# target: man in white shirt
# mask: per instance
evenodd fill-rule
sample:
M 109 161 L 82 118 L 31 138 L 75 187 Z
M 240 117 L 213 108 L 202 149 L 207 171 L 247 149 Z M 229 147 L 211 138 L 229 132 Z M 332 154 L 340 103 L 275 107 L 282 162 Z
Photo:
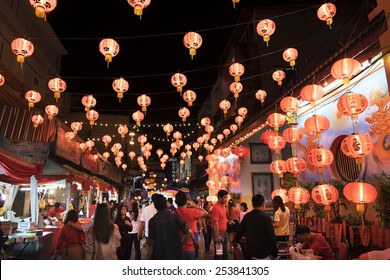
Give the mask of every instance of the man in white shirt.
M 152 203 L 144 208 L 142 212 L 140 220 L 141 222 L 140 228 L 138 234 L 138 239 L 141 240 L 144 236 L 148 239 L 148 235 L 149 221 L 157 212 L 154 205 L 154 200 L 157 195 L 156 193 L 151 196 Z

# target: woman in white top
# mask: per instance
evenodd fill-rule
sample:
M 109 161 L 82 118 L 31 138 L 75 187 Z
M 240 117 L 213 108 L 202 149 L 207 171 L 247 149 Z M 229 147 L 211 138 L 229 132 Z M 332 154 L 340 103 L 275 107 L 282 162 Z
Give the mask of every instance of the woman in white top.
M 140 226 L 140 221 L 141 213 L 139 209 L 139 205 L 137 201 L 133 201 L 131 206 L 130 213 L 130 218 L 132 225 L 132 230 L 130 233 L 130 255 L 134 244 L 135 254 L 135 260 L 140 260 L 141 258 L 140 241 L 138 238 L 138 234 Z
M 289 231 L 290 213 L 289 208 L 284 206 L 283 199 L 279 196 L 275 196 L 273 200 L 274 212 L 274 223 L 273 225 L 276 238 L 276 239 L 279 243 L 279 241 L 287 242 L 289 239 Z

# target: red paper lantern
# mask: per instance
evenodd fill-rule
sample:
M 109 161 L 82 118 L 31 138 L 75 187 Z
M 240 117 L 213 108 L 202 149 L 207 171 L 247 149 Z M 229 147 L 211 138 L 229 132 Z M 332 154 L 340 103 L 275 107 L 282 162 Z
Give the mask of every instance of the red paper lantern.
M 91 151 L 95 144 L 94 141 L 90 140 L 89 140 L 85 142 L 86 148 L 87 148 Z
M 298 55 L 298 51 L 294 48 L 287 48 L 283 53 L 283 59 L 287 62 L 289 62 L 291 67 L 294 68 L 295 64 L 295 60 L 297 59 Z
M 296 209 L 300 209 L 300 204 L 304 204 L 310 201 L 310 195 L 308 191 L 304 188 L 300 186 L 296 186 L 289 189 L 288 194 L 289 201 L 293 202 L 295 206 Z
M 286 162 L 283 160 L 278 160 L 280 159 L 273 161 L 272 161 L 270 165 L 270 169 L 272 173 L 276 174 L 280 177 L 278 178 L 283 178 L 283 174 L 287 171 L 286 168 Z
M 203 126 L 207 126 L 211 124 L 211 122 L 210 118 L 206 117 L 205 117 L 201 119 L 201 125 Z
M 274 189 L 271 194 L 271 196 L 272 200 L 273 200 L 275 196 L 280 196 L 282 199 L 283 203 L 287 203 L 289 200 L 288 193 L 287 195 L 287 190 L 285 189 L 283 189 L 279 187 L 279 188 Z
M 67 138 L 67 142 L 69 142 L 74 139 L 75 135 L 73 132 L 66 132 L 65 135 L 66 140 Z
M 318 185 L 314 187 L 311 193 L 312 198 L 317 204 L 321 204 L 325 206 L 325 210 L 329 211 L 330 209 L 330 204 L 332 204 L 338 200 L 339 193 L 335 187 L 329 184 L 321 184 L 323 185 Z
M 332 65 L 331 72 L 332 76 L 336 79 L 343 79 L 343 83 L 344 85 L 348 85 L 351 78 L 359 73 L 361 69 L 361 65 L 360 64 L 357 60 L 350 58 L 344 58 L 340 60 L 339 60 Z
M 130 153 L 129 151 L 129 156 L 132 161 L 136 155 L 135 152 L 131 151 Z
M 140 111 L 138 110 L 132 114 L 132 117 L 134 121 L 135 121 L 137 126 L 140 126 L 141 121 L 144 119 L 144 114 Z
M 32 90 L 30 90 L 25 93 L 25 98 L 28 102 L 28 106 L 29 110 L 34 107 L 34 104 L 39 102 L 41 99 L 41 94 L 39 92 Z
M 122 78 L 115 79 L 112 84 L 112 88 L 113 88 L 116 93 L 117 91 L 117 97 L 119 100 L 120 103 L 122 98 L 123 98 L 123 94 L 128 91 L 129 87 L 129 83 L 125 79 L 121 77 Z
M 173 126 L 169 123 L 168 123 L 164 125 L 163 128 L 164 132 L 166 132 L 167 136 L 170 136 L 170 134 L 173 130 Z
M 196 54 L 196 49 L 198 49 L 202 44 L 202 36 L 195 32 L 189 32 L 184 36 L 183 41 L 185 47 L 189 49 L 189 52 L 191 56 L 191 60 Z
M 336 13 L 336 8 L 334 4 L 330 3 L 326 3 L 322 5 L 321 5 L 319 9 L 317 11 L 317 15 L 320 20 L 325 21 L 326 21 L 326 24 L 329 25 L 329 26 L 331 30 L 331 25 L 333 22 L 333 18 Z
M 244 118 L 245 120 L 245 118 L 248 113 L 248 109 L 244 107 L 240 107 L 237 112 L 238 112 L 238 114 Z
M 94 122 L 99 118 L 99 115 L 97 111 L 93 110 L 90 110 L 86 113 L 86 117 L 90 122 L 91 127 L 93 124 L 94 126 Z
M 5 82 L 5 80 L 4 76 L 0 74 L 0 86 L 3 86 Z
M 226 187 L 231 183 L 231 178 L 227 175 L 223 175 L 225 176 L 222 176 L 220 180 L 222 184 Z
M 280 106 L 283 111 L 287 113 L 295 112 L 295 111 L 299 109 L 300 103 L 298 99 L 294 97 L 290 96 L 283 98 L 280 103 Z
M 118 43 L 113 39 L 109 38 L 108 38 L 101 40 L 101 42 L 99 44 L 99 51 L 105 56 L 105 60 L 107 63 L 107 67 L 108 67 L 110 62 L 112 62 L 112 58 L 116 56 L 119 52 L 120 48 Z
M 85 108 L 86 113 L 87 112 L 96 105 L 97 101 L 96 100 L 93 96 L 94 95 L 87 95 L 82 98 L 82 103 Z
M 240 80 L 240 76 L 245 72 L 245 68 L 242 64 L 238 63 L 232 63 L 234 64 L 230 65 L 229 70 L 230 75 L 234 77 L 235 82 L 239 82 Z
M 118 133 L 120 134 L 122 139 L 126 137 L 125 136 L 128 132 L 129 130 L 127 126 L 125 125 L 119 125 L 118 129 Z
M 268 145 L 269 140 L 271 136 L 277 136 L 277 132 L 274 130 L 268 130 L 264 132 L 263 132 L 260 137 L 260 139 L 264 144 Z
M 218 134 L 217 137 L 217 138 L 221 144 L 222 140 L 223 142 L 224 136 L 223 134 L 222 134 Z
M 141 110 L 142 112 L 146 112 L 147 110 L 147 105 L 148 107 L 151 103 L 151 99 L 148 95 L 144 94 L 140 95 L 137 99 L 137 102 L 140 107 L 141 105 Z
M 266 91 L 262 90 L 258 90 L 255 95 L 256 99 L 260 100 L 262 104 L 263 102 L 264 104 L 264 101 L 267 95 Z
M 195 92 L 191 90 L 188 90 L 184 92 L 183 97 L 184 101 L 188 103 L 188 106 L 192 106 L 194 101 L 196 100 L 196 94 Z
M 282 136 L 286 142 L 294 144 L 299 142 L 303 139 L 304 135 L 304 134 L 302 131 L 302 129 L 295 127 L 289 127 L 283 131 Z
M 30 4 L 35 10 L 35 15 L 39 18 L 46 20 L 46 13 L 48 13 L 55 9 L 55 8 L 57 5 L 57 0 L 30 0 Z
M 48 105 L 45 107 L 45 111 L 48 116 L 48 119 L 51 120 L 58 114 L 59 110 L 57 106 L 53 105 Z
M 292 157 L 286 160 L 286 167 L 287 171 L 294 174 L 294 177 L 298 177 L 300 173 L 306 170 L 306 161 L 302 158 L 296 157 Z
M 82 124 L 79 122 L 72 122 L 70 128 L 71 126 L 71 130 L 72 129 L 74 134 L 76 135 L 78 132 L 79 131 L 82 129 Z
M 231 132 L 230 129 L 227 128 L 223 130 L 223 134 L 224 134 L 226 138 L 230 135 Z
M 268 147 L 273 150 L 274 150 L 277 155 L 281 149 L 282 150 L 285 146 L 286 144 L 286 142 L 282 137 L 278 135 L 274 136 L 271 135 L 268 142 Z
M 241 146 L 237 146 L 239 147 L 236 147 L 233 151 L 234 154 L 238 156 L 240 161 L 243 161 L 244 157 L 249 154 L 249 149 L 247 147 Z
M 42 116 L 39 114 L 35 114 L 37 115 L 33 115 L 31 119 L 31 120 L 33 123 L 33 127 L 36 128 L 41 124 L 42 124 L 44 120 Z
M 368 105 L 368 101 L 366 97 L 364 95 L 356 93 L 346 93 L 346 94 L 342 96 L 338 99 L 337 106 L 339 112 L 346 116 L 350 116 L 353 121 L 357 120 L 359 114 L 365 111 Z
M 205 127 L 205 133 L 206 131 L 209 136 L 214 130 L 214 127 L 211 125 L 209 125 Z
M 233 133 L 233 134 L 237 131 L 238 127 L 236 124 L 232 124 L 231 126 L 230 124 L 230 129 Z
M 350 157 L 355 158 L 357 159 L 357 163 L 361 165 L 361 158 L 368 155 L 372 152 L 373 148 L 373 144 L 371 140 L 367 135 L 363 134 L 357 134 L 355 133 L 343 139 L 341 143 L 341 149 L 344 154 Z
M 325 92 L 322 86 L 314 84 L 310 84 L 302 88 L 300 95 L 302 100 L 310 102 L 311 107 L 312 106 L 315 106 L 315 101 L 316 101 L 320 99 L 324 96 Z
M 234 82 L 230 84 L 230 90 L 234 95 L 235 101 L 239 97 L 239 93 L 243 90 L 243 87 L 241 83 L 239 82 Z
M 11 46 L 12 51 L 17 57 L 17 62 L 21 63 L 22 64 L 24 62 L 25 58 L 31 56 L 34 52 L 34 45 L 29 41 L 23 38 L 17 38 L 12 41 Z
M 181 117 L 183 122 L 185 122 L 188 117 L 190 116 L 190 112 L 186 107 L 182 107 L 180 110 L 179 108 L 178 115 Z
M 54 98 L 56 99 L 56 103 L 60 97 L 61 92 L 65 91 L 67 86 L 65 81 L 59 78 L 54 78 L 50 80 L 49 79 L 48 85 L 49 89 L 54 92 Z
M 371 203 L 375 201 L 377 197 L 378 194 L 376 188 L 370 184 L 362 182 L 351 182 L 344 186 L 343 193 L 347 200 L 352 201 L 352 202 L 357 204 L 357 208 L 358 212 L 364 212 L 366 203 Z
M 282 81 L 285 77 L 286 76 L 284 71 L 280 70 L 277 70 L 273 72 L 272 76 L 273 80 L 277 82 L 280 87 L 282 85 Z
M 231 105 L 231 104 L 228 100 L 224 99 L 225 100 L 222 100 L 219 104 L 220 109 L 223 110 L 224 115 L 226 116 L 228 110 L 230 109 Z
M 261 20 L 257 25 L 256 30 L 259 35 L 263 37 L 264 43 L 265 41 L 268 48 L 268 43 L 270 39 L 270 36 L 275 32 L 276 26 L 274 22 L 272 20 L 268 19 L 263 19 L 265 20 Z
M 140 20 L 143 12 L 143 9 L 149 6 L 151 2 L 151 0 L 128 0 L 128 2 L 134 9 L 134 14 L 141 17 L 140 18 Z
M 187 79 L 185 75 L 180 73 L 176 73 L 171 77 L 171 81 L 172 85 L 176 87 L 178 92 L 179 92 L 181 95 L 182 89 L 187 83 Z
M 310 164 L 316 167 L 323 168 L 330 165 L 333 161 L 334 157 L 332 152 L 325 148 L 319 147 L 310 150 L 307 155 L 307 159 Z
M 321 134 L 325 132 L 329 129 L 330 125 L 330 123 L 328 119 L 324 116 L 320 115 L 313 115 L 313 116 L 306 119 L 304 125 L 306 130 L 312 133 L 315 133 L 317 138 L 321 137 Z
M 109 143 L 111 143 L 112 139 L 111 136 L 107 135 L 105 135 L 102 137 L 102 141 L 104 142 L 105 147 L 108 147 Z
M 244 120 L 242 116 L 237 116 L 235 119 L 235 121 L 239 127 L 240 127 Z
M 268 125 L 272 127 L 277 131 L 279 130 L 279 128 L 283 126 L 285 122 L 285 116 L 279 113 L 273 113 L 268 116 L 267 121 Z
M 103 155 L 103 157 L 107 160 L 109 158 L 110 154 L 108 152 L 104 152 Z

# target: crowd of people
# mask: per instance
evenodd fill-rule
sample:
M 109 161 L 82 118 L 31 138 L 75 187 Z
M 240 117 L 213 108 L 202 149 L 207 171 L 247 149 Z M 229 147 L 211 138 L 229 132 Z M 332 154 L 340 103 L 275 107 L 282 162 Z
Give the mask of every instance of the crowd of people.
M 175 259 L 194 260 L 198 258 L 199 242 L 203 242 L 204 253 L 217 260 L 226 260 L 230 258 L 241 258 L 232 252 L 239 250 L 242 254 L 241 259 L 274 259 L 278 257 L 278 242 L 291 242 L 289 208 L 285 206 L 281 197 L 276 195 L 273 199 L 274 208 L 272 219 L 264 210 L 265 199 L 261 194 L 257 194 L 252 197 L 252 210 L 248 211 L 248 206 L 245 202 L 241 202 L 238 207 L 233 199 L 228 199 L 228 191 L 220 190 L 217 194 L 217 201 L 213 203 L 206 201 L 203 197 L 193 200 L 185 193 L 180 190 L 173 199 L 157 193 L 152 195 L 150 204 L 144 205 L 135 200 L 128 203 L 117 204 L 113 203 L 93 203 L 89 212 L 93 214 L 90 223 L 79 224 L 78 219 L 78 214 L 74 209 L 67 212 L 57 245 L 55 254 L 60 256 L 64 259 L 98 259 L 102 260 L 111 259 L 128 260 L 132 258 L 138 260 L 142 258 L 158 260 L 167 259 Z M 324 237 L 319 233 L 312 233 L 309 228 L 297 227 L 296 233 L 298 241 L 304 242 L 302 248 L 312 248 L 315 254 L 325 259 L 334 259 L 333 251 Z M 57 215 L 62 210 L 57 207 L 52 211 L 52 215 Z

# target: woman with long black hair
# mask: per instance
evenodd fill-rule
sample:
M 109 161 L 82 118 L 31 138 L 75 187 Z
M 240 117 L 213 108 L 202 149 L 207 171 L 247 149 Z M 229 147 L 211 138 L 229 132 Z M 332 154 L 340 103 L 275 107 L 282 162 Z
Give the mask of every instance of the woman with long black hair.
M 131 221 L 129 217 L 127 217 L 127 207 L 123 204 L 121 204 L 117 207 L 116 212 L 116 216 L 114 222 L 117 226 L 118 226 L 121 237 L 120 244 L 121 244 L 119 248 L 117 250 L 118 259 L 121 260 L 130 260 L 131 253 L 130 249 L 131 244 L 130 239 L 130 233 L 132 230 L 132 226 Z
M 134 245 L 135 255 L 135 260 L 140 260 L 141 258 L 140 241 L 138 238 L 138 234 L 140 226 L 140 220 L 141 214 L 139 209 L 139 205 L 137 201 L 133 201 L 131 207 L 130 214 L 130 218 L 132 226 L 132 230 L 130 234 L 130 256 L 131 254 L 133 245 Z
M 86 260 L 94 259 L 101 260 L 117 260 L 117 249 L 120 245 L 121 236 L 119 231 L 118 226 L 111 221 L 110 209 L 109 209 L 107 203 L 97 204 L 94 217 L 94 221 L 92 225 L 89 229 L 87 233 Z
M 275 196 L 273 200 L 274 216 L 274 221 L 273 225 L 276 238 L 277 241 L 287 242 L 289 239 L 289 231 L 290 213 L 289 208 L 285 206 L 281 197 L 279 196 Z

